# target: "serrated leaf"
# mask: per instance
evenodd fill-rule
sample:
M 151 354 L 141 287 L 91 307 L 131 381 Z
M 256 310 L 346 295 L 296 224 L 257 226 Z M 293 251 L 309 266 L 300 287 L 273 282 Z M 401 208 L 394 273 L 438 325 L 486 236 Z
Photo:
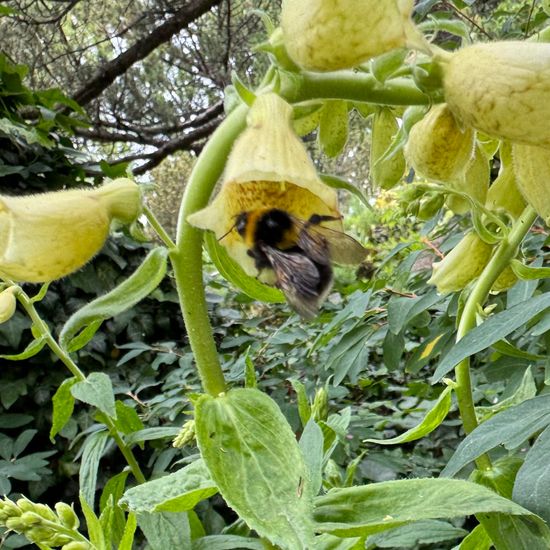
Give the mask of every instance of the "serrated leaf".
M 191 547 L 190 530 L 188 517 L 186 512 L 178 513 L 172 513 L 168 512 L 148 514 L 144 512 L 137 515 L 137 521 L 140 528 L 143 532 L 150 546 L 151 550 L 172 549 L 183 549 Z
M 327 100 L 323 106 L 319 123 L 318 139 L 323 152 L 329 157 L 335 157 L 339 155 L 345 147 L 348 137 L 348 108 L 347 101 L 343 100 Z
M 96 372 L 89 374 L 85 380 L 76 382 L 70 389 L 71 394 L 77 399 L 90 405 L 94 406 L 112 418 L 116 418 L 115 399 L 111 380 L 108 374 Z
M 312 547 L 313 537 L 311 487 L 308 470 L 294 434 L 275 402 L 257 389 L 245 388 L 231 390 L 214 398 L 208 395 L 201 396 L 195 405 L 196 435 L 201 454 L 216 484 L 225 500 L 251 528 L 275 544 L 297 550 Z
M 74 352 L 85 345 L 92 337 L 95 331 L 89 330 L 85 338 L 80 338 L 77 343 L 73 343 L 79 332 L 94 324 L 96 331 L 102 321 L 128 310 L 153 291 L 160 283 L 165 276 L 167 265 L 167 250 L 161 246 L 150 251 L 142 263 L 133 274 L 116 287 L 106 294 L 92 301 L 76 312 L 69 318 L 63 327 L 60 336 L 60 342 L 63 347 Z
M 120 502 L 127 505 L 129 509 L 135 512 L 157 512 L 161 511 L 172 512 L 181 512 L 193 509 L 197 503 L 217 493 L 218 489 L 212 480 L 202 458 L 177 471 L 161 478 L 150 481 L 132 488 L 125 493 Z
M 42 350 L 46 343 L 45 337 L 40 337 L 36 339 L 33 339 L 21 353 L 9 355 L 0 355 L 0 358 L 13 361 L 24 360 L 34 356 L 38 354 Z
M 205 232 L 204 237 L 204 244 L 209 256 L 222 276 L 227 280 L 253 299 L 269 303 L 283 303 L 285 300 L 283 293 L 277 289 L 264 284 L 255 278 L 248 275 L 243 270 L 229 255 L 224 247 L 220 245 L 214 234 L 209 232 Z
M 465 466 L 479 456 L 500 445 L 504 445 L 508 449 L 515 449 L 534 433 L 550 424 L 550 395 L 541 395 L 501 412 L 497 414 L 477 427 L 462 441 L 440 475 L 451 477 L 457 473 Z
M 74 398 L 71 392 L 71 388 L 79 381 L 74 377 L 72 377 L 63 381 L 52 398 L 53 411 L 52 416 L 52 424 L 49 436 L 52 442 L 57 434 L 62 430 L 71 417 L 74 409 Z
M 384 445 L 390 445 L 399 444 L 420 439 L 437 428 L 446 417 L 450 409 L 452 401 L 451 397 L 452 387 L 448 386 L 443 391 L 432 408 L 427 413 L 422 421 L 416 426 L 408 430 L 399 436 L 388 439 L 367 439 L 363 441 L 373 443 Z
M 432 383 L 437 382 L 457 365 L 462 360 L 490 346 L 525 324 L 535 316 L 550 307 L 550 292 L 520 303 L 504 311 L 497 313 L 469 332 L 459 341 L 441 361 L 432 378 Z
M 97 481 L 97 474 L 100 460 L 103 454 L 109 435 L 107 431 L 99 431 L 89 435 L 83 446 L 79 477 L 80 479 L 81 500 L 84 499 L 93 508 L 95 494 Z
M 316 498 L 315 518 L 320 531 L 347 537 L 373 534 L 415 521 L 427 519 L 442 519 L 495 512 L 514 515 L 526 516 L 535 521 L 537 525 L 544 525 L 542 521 L 526 509 L 486 488 L 471 482 L 460 480 L 429 479 L 412 479 L 374 483 L 369 485 L 342 489 L 334 489 L 326 495 Z

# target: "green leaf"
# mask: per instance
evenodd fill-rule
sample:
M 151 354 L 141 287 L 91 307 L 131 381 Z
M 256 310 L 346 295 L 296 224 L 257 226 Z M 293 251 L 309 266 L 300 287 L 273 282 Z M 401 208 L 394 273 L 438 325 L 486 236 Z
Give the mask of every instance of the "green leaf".
M 550 293 L 546 293 L 518 304 L 489 318 L 484 322 L 467 333 L 450 351 L 441 361 L 432 378 L 432 383 L 437 382 L 457 365 L 462 360 L 480 351 L 485 349 L 525 324 L 535 316 L 550 307 Z
M 131 445 L 145 441 L 148 441 L 166 438 L 173 438 L 180 433 L 181 427 L 159 427 L 157 428 L 147 428 L 131 433 L 125 437 L 125 440 L 128 445 Z
M 546 525 L 536 516 L 513 516 L 502 513 L 494 513 L 496 514 L 480 515 L 478 518 L 493 541 L 493 546 L 499 550 L 548 550 L 550 547 L 550 531 Z
M 412 523 L 368 537 L 365 547 L 369 548 L 371 544 L 378 548 L 413 548 L 421 544 L 434 544 L 445 541 L 463 537 L 469 533 L 465 530 L 454 526 L 446 522 L 435 520 L 425 520 Z
M 322 430 L 314 420 L 310 418 L 305 427 L 300 438 L 299 443 L 301 449 L 306 463 L 309 469 L 313 495 L 317 495 L 321 489 L 322 483 L 323 455 L 324 439 Z
M 191 547 L 189 520 L 186 512 L 178 513 L 173 513 L 167 512 L 151 514 L 144 512 L 137 515 L 137 521 L 140 528 L 143 532 L 152 550 L 171 549 L 185 549 Z
M 363 442 L 377 443 L 383 445 L 394 445 L 417 440 L 430 433 L 440 425 L 446 417 L 450 409 L 452 403 L 451 394 L 453 388 L 449 385 L 443 391 L 432 408 L 427 413 L 421 423 L 405 432 L 399 436 L 394 437 L 390 439 L 367 439 Z
M 540 395 L 503 411 L 497 414 L 477 427 L 462 441 L 440 475 L 451 477 L 457 473 L 466 465 L 478 457 L 499 445 L 503 445 L 508 449 L 516 449 L 534 433 L 546 427 L 550 422 L 550 395 Z
M 77 383 L 77 379 L 73 377 L 63 381 L 52 398 L 53 411 L 52 416 L 52 424 L 49 436 L 51 441 L 53 442 L 55 437 L 64 427 L 71 417 L 74 409 L 74 398 L 71 392 L 71 388 Z
M 323 106 L 319 123 L 318 139 L 322 150 L 329 157 L 335 157 L 339 155 L 345 147 L 348 137 L 348 108 L 347 101 L 343 100 L 326 100 Z
M 41 337 L 32 340 L 27 346 L 24 351 L 18 354 L 8 355 L 0 355 L 0 358 L 13 361 L 24 360 L 34 356 L 38 354 L 42 350 L 46 343 L 45 337 Z
M 521 403 L 536 396 L 537 392 L 536 384 L 533 376 L 531 367 L 528 367 L 525 371 L 520 384 L 514 393 L 514 394 L 492 406 L 484 407 L 476 407 L 476 413 L 480 423 L 485 421 L 490 417 L 497 413 L 510 407 Z
M 114 508 L 113 498 L 111 495 L 108 500 L 107 504 L 100 513 L 99 520 L 104 536 L 106 541 L 112 541 L 113 535 Z
M 374 210 L 372 206 L 369 202 L 367 197 L 363 193 L 357 186 L 340 177 L 330 174 L 319 174 L 320 179 L 328 186 L 337 189 L 342 189 L 347 191 L 351 194 L 358 198 L 364 206 L 370 210 Z
M 227 280 L 253 299 L 269 303 L 283 303 L 285 300 L 283 293 L 279 290 L 262 283 L 257 279 L 246 274 L 242 268 L 231 258 L 224 247 L 220 245 L 214 234 L 209 232 L 205 232 L 204 237 L 204 244 L 209 256 L 222 276 Z
M 164 477 L 141 484 L 126 491 L 120 502 L 127 505 L 131 511 L 139 512 L 157 512 L 161 511 L 172 512 L 181 512 L 193 509 L 197 503 L 219 492 L 201 458 L 183 468 Z
M 201 396 L 195 405 L 196 435 L 201 454 L 216 484 L 225 500 L 249 526 L 274 544 L 298 550 L 313 547 L 313 529 L 311 517 L 312 503 L 312 491 L 308 469 L 293 432 L 275 402 L 257 389 L 246 388 L 231 390 L 214 398 L 208 395 Z
M 514 357 L 524 359 L 531 361 L 538 361 L 546 359 L 546 356 L 542 355 L 538 355 L 526 352 L 511 344 L 507 340 L 501 340 L 492 344 L 493 349 L 498 352 L 502 354 L 510 357 Z
M 112 496 L 115 503 L 118 503 L 123 494 L 127 478 L 130 472 L 127 468 L 110 478 L 104 486 L 100 499 L 100 510 L 103 510 L 111 496 Z
M 301 423 L 304 428 L 309 420 L 311 416 L 311 406 L 308 399 L 306 392 L 305 387 L 303 383 L 296 379 L 293 378 L 289 380 L 296 394 L 297 399 L 298 411 L 300 418 Z
M 409 321 L 422 312 L 428 309 L 444 298 L 434 290 L 424 295 L 411 298 L 398 296 L 392 297 L 388 303 L 388 323 L 390 331 L 396 335 L 400 333 Z
M 102 528 L 98 518 L 94 513 L 84 496 L 81 493 L 80 498 L 80 502 L 83 514 L 86 520 L 88 532 L 88 537 L 93 546 L 99 550 L 107 550 L 107 548 Z
M 406 49 L 393 49 L 393 50 L 373 58 L 370 63 L 371 72 L 374 77 L 382 84 L 403 65 L 406 56 L 408 52 Z
M 76 382 L 70 389 L 71 394 L 77 399 L 90 405 L 94 406 L 112 418 L 116 418 L 115 401 L 111 379 L 107 374 L 96 372 L 90 373 L 84 381 Z
M 316 501 L 315 518 L 321 531 L 347 537 L 373 534 L 415 521 L 427 519 L 441 519 L 493 512 L 501 512 L 507 514 L 528 516 L 542 525 L 541 520 L 522 507 L 484 487 L 464 480 L 436 479 L 427 479 L 411 479 L 374 483 L 369 485 L 342 489 L 334 489 L 325 496 L 317 497 Z
M 79 477 L 80 479 L 81 500 L 84 499 L 93 508 L 95 494 L 97 481 L 97 474 L 100 460 L 104 452 L 108 439 L 109 435 L 107 431 L 99 431 L 89 435 L 83 446 Z
M 135 513 L 129 513 L 127 519 L 124 530 L 122 538 L 118 546 L 118 550 L 132 550 L 134 546 L 133 547 L 134 536 L 137 525 L 137 519 Z
M 232 550 L 236 549 L 243 550 L 267 550 L 267 547 L 258 539 L 247 537 L 243 537 L 235 535 L 210 535 L 193 540 L 191 550 Z
M 165 276 L 167 264 L 167 250 L 161 246 L 150 251 L 139 268 L 119 285 L 106 294 L 94 300 L 73 314 L 67 321 L 62 329 L 60 336 L 60 344 L 69 351 L 76 351 L 85 345 L 92 337 L 94 331 L 87 334 L 86 338 L 74 343 L 75 337 L 81 331 L 93 323 L 96 329 L 100 326 L 101 322 L 125 311 L 132 307 L 149 294 L 157 287 Z
M 517 474 L 513 491 L 513 499 L 520 504 L 531 510 L 549 522 L 550 518 L 550 464 L 548 458 L 550 455 L 550 428 L 547 427 L 537 439 L 525 458 L 524 462 Z
M 510 263 L 510 265 L 515 275 L 519 278 L 523 280 L 532 280 L 546 278 L 550 278 L 550 267 L 537 267 L 527 266 L 517 259 L 513 259 Z
M 463 540 L 457 550 L 489 550 L 492 546 L 492 542 L 485 529 L 481 524 L 480 524 L 475 527 L 473 531 L 468 534 Z
M 132 407 L 127 405 L 122 402 L 117 400 L 115 403 L 116 415 L 115 425 L 118 430 L 124 434 L 128 434 L 136 432 L 143 429 L 144 425 L 135 409 Z

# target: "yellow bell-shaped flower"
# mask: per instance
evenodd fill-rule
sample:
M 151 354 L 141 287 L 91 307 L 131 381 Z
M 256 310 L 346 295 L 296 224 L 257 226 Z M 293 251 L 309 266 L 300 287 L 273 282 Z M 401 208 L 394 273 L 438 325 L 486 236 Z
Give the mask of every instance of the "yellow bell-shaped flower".
M 82 267 L 101 249 L 108 236 L 111 221 L 116 218 L 125 223 L 133 221 L 141 212 L 141 194 L 138 186 L 130 179 L 120 178 L 95 189 L 85 189 L 62 191 L 22 197 L 0 196 L 0 275 L 14 281 L 40 283 L 58 279 Z

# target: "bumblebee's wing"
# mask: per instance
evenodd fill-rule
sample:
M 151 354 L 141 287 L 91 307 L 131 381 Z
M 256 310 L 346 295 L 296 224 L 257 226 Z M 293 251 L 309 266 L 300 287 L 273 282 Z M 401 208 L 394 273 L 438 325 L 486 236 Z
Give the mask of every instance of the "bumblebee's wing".
M 311 319 L 317 315 L 319 307 L 331 285 L 331 278 L 328 279 L 324 285 L 318 268 L 309 258 L 302 254 L 285 252 L 268 246 L 263 245 L 262 250 L 268 258 L 276 275 L 277 285 L 284 294 L 292 308 L 305 319 Z M 318 291 L 321 286 L 322 293 Z
M 325 265 L 331 262 L 348 265 L 360 264 L 366 257 L 367 251 L 358 241 L 343 232 L 326 227 L 320 225 L 302 221 L 298 239 L 298 246 L 307 253 L 308 256 L 316 262 Z

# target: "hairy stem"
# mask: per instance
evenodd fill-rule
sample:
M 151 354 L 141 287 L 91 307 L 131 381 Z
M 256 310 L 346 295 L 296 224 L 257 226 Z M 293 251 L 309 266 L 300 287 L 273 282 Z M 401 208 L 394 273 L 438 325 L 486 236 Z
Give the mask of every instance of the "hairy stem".
M 86 377 L 69 355 L 57 342 L 52 336 L 48 326 L 39 315 L 34 306 L 34 302 L 22 289 L 18 287 L 15 294 L 31 319 L 38 338 L 43 338 L 47 345 L 52 351 L 62 362 L 76 379 L 80 381 L 85 381 Z M 136 480 L 140 483 L 144 483 L 146 480 L 132 451 L 123 440 L 118 431 L 113 420 L 106 415 L 102 414 L 101 418 L 108 429 L 126 460 Z
M 213 336 L 212 328 L 209 320 L 203 280 L 202 243 L 202 231 L 190 226 L 186 220 L 188 215 L 206 206 L 210 196 L 223 170 L 227 157 L 236 138 L 244 128 L 247 110 L 247 106 L 238 106 L 222 123 L 214 133 L 203 150 L 196 163 L 186 186 L 179 213 L 176 246 L 170 253 L 182 312 L 190 343 L 204 390 L 214 396 L 224 391 L 226 387 Z
M 481 274 L 467 300 L 459 324 L 457 332 L 457 341 L 464 337 L 468 332 L 476 326 L 476 312 L 478 307 L 484 303 L 493 285 L 499 276 L 509 264 L 511 259 L 516 255 L 518 248 L 537 216 L 536 212 L 528 206 L 513 225 L 509 234 L 497 247 L 495 252 Z M 470 359 L 464 359 L 455 368 L 456 380 L 457 384 L 456 391 L 459 409 L 465 432 L 469 433 L 478 426 L 473 400 L 470 373 Z M 488 469 L 492 466 L 488 455 L 482 455 L 477 459 L 477 464 L 480 469 Z

